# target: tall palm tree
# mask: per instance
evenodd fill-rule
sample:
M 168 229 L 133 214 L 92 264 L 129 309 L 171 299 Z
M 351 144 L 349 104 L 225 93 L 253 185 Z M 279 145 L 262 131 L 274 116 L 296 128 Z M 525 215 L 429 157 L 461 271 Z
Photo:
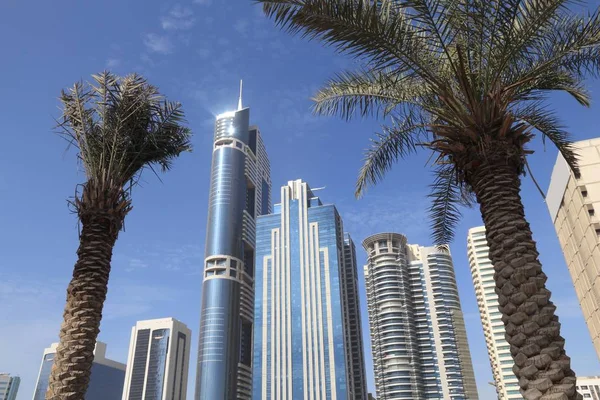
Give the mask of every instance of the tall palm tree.
M 191 150 L 190 130 L 183 125 L 184 115 L 180 104 L 166 101 L 159 91 L 142 77 L 136 74 L 120 77 L 107 72 L 93 76 L 95 84 L 78 83 L 60 95 L 64 113 L 59 123 L 60 131 L 79 151 L 79 159 L 88 180 L 81 186 L 72 204 L 81 224 L 80 241 L 72 279 L 68 287 L 64 317 L 46 399 L 58 400 L 83 399 L 88 386 L 96 339 L 98 334 L 111 266 L 112 251 L 127 214 L 131 209 L 131 190 L 137 183 L 143 170 L 157 166 L 168 171 L 172 162 L 181 152 Z
M 590 97 L 583 84 L 587 75 L 597 76 L 600 65 L 600 13 L 596 11 L 583 17 L 573 13 L 572 8 L 581 2 L 562 0 L 260 0 L 266 14 L 284 29 L 311 39 L 317 39 L 358 60 L 364 66 L 356 71 L 341 72 L 318 92 L 314 98 L 316 114 L 336 114 L 348 119 L 355 115 L 383 115 L 389 122 L 372 142 L 359 175 L 356 194 L 360 196 L 368 186 L 379 182 L 395 162 L 418 149 L 430 149 L 435 170 L 431 209 L 433 236 L 438 244 L 450 242 L 460 214 L 460 204 L 478 203 L 486 228 L 486 234 L 495 271 L 496 290 L 514 362 L 513 369 L 525 399 L 576 399 L 575 374 L 571 369 L 553 304 L 520 196 L 521 178 L 528 169 L 527 156 L 532 153 L 530 143 L 537 134 L 555 145 L 573 170 L 577 172 L 577 160 L 567 132 L 547 105 L 548 94 L 555 91 L 567 93 L 583 106 L 590 106 Z

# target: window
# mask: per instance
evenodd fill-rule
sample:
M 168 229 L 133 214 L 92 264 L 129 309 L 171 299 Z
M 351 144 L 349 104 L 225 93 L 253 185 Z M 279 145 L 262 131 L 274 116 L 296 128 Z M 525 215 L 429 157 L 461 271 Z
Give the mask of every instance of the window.
M 595 211 L 593 207 L 589 207 L 588 209 L 588 213 L 590 217 L 593 217 L 595 215 Z
M 582 395 L 584 396 L 582 397 L 587 398 L 591 398 L 591 395 L 588 393 L 586 393 Z
M 575 171 L 574 174 L 575 178 L 577 179 L 581 179 L 581 175 L 579 171 Z
M 588 387 L 589 386 L 581 386 L 581 389 L 584 390 L 589 390 Z
M 583 198 L 587 198 L 588 197 L 588 193 L 587 190 L 583 189 L 582 188 L 581 193 Z

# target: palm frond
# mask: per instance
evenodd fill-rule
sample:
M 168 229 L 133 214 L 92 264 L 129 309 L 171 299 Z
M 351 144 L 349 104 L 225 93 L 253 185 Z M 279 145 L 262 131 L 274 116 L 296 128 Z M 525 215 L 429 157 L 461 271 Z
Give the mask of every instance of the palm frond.
M 438 52 L 431 48 L 429 35 L 411 23 L 411 19 L 405 13 L 395 0 L 374 1 L 318 0 L 259 0 L 267 16 L 273 18 L 276 24 L 292 33 L 298 33 L 309 39 L 317 39 L 345 54 L 367 60 L 373 69 L 391 69 L 398 73 L 415 74 L 431 84 L 442 86 L 442 72 L 447 64 L 440 59 Z
M 465 12 L 464 7 L 460 7 L 463 2 L 455 0 L 406 0 L 400 3 L 403 8 L 411 9 L 406 13 L 414 24 L 419 26 L 421 30 L 428 39 L 429 47 L 435 49 L 439 49 L 439 52 L 445 56 L 445 59 L 455 74 L 459 71 L 456 62 L 456 53 L 455 37 L 463 33 L 462 29 L 457 29 L 456 21 L 452 17 L 458 15 L 459 12 Z
M 422 80 L 409 76 L 402 76 L 386 70 L 362 70 L 364 71 L 342 72 L 328 82 L 313 98 L 315 102 L 314 113 L 322 115 L 334 115 L 338 114 L 345 119 L 349 119 L 357 112 L 364 116 L 383 114 L 387 115 L 396 105 L 405 102 L 417 102 L 420 95 L 428 92 L 427 86 Z
M 378 183 L 399 158 L 404 158 L 415 151 L 420 139 L 426 138 L 427 130 L 427 124 L 422 116 L 415 112 L 409 112 L 402 120 L 392 119 L 392 126 L 382 126 L 383 134 L 377 134 L 375 139 L 371 139 L 371 147 L 365 151 L 364 163 L 360 170 L 356 185 L 355 195 L 358 199 L 364 194 L 368 186 Z
M 61 134 L 78 147 L 80 159 L 85 170 L 89 182 L 99 185 L 107 185 L 116 190 L 127 190 L 127 185 L 135 184 L 137 177 L 145 167 L 151 168 L 155 164 L 166 170 L 181 152 L 191 150 L 190 130 L 184 126 L 185 120 L 180 104 L 167 102 L 154 86 L 150 85 L 144 78 L 135 74 L 119 77 L 106 71 L 93 76 L 94 84 L 77 83 L 68 91 L 63 91 L 61 98 L 63 105 L 63 114 L 59 125 Z
M 429 210 L 430 222 L 434 244 L 438 246 L 451 243 L 454 237 L 456 227 L 462 216 L 459 206 L 471 206 L 473 203 L 472 192 L 461 183 L 457 176 L 455 167 L 449 163 L 438 164 L 434 174 L 434 183 L 430 185 L 431 191 L 429 197 L 432 202 Z
M 505 68 L 528 51 L 528 47 L 539 39 L 547 30 L 549 26 L 561 16 L 561 11 L 565 10 L 574 0 L 497 0 L 501 2 L 499 13 L 499 28 L 498 33 L 502 38 L 502 43 L 493 48 L 489 62 L 489 66 L 496 70 L 494 81 L 498 81 Z
M 555 19 L 525 51 L 514 58 L 503 73 L 507 74 L 506 81 L 507 89 L 524 85 L 529 85 L 533 82 L 547 79 L 547 75 L 553 79 L 557 76 L 577 83 L 583 80 L 587 75 L 598 76 L 600 69 L 600 8 L 588 17 L 583 17 L 575 15 L 566 15 Z
M 577 157 L 572 144 L 572 137 L 570 133 L 566 131 L 563 125 L 554 112 L 544 107 L 538 102 L 534 102 L 518 109 L 514 110 L 514 116 L 516 120 L 523 121 L 542 135 L 542 140 L 545 145 L 546 138 L 555 145 L 570 167 L 574 171 L 578 171 Z
M 540 76 L 535 77 L 531 75 L 528 80 L 523 80 L 505 88 L 514 92 L 514 100 L 540 100 L 545 98 L 546 93 L 554 91 L 561 91 L 569 94 L 580 104 L 587 107 L 591 105 L 590 93 L 579 78 L 571 73 L 563 70 L 549 71 L 541 72 Z

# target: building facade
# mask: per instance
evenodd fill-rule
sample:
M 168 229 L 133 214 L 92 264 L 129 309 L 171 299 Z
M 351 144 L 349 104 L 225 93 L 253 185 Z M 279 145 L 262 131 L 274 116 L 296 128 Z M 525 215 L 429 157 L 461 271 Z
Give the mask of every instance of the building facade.
M 349 236 L 344 237 L 342 221 L 334 205 L 323 205 L 306 183 L 296 179 L 281 188 L 281 204 L 276 205 L 273 214 L 259 217 L 257 223 L 254 328 L 253 400 L 303 399 L 340 400 L 365 399 L 364 365 L 360 333 L 360 319 L 357 303 L 349 303 L 348 298 L 356 294 L 356 267 L 354 246 Z
M 584 399 L 600 400 L 600 376 L 589 376 L 587 377 L 577 377 L 577 384 L 576 389 L 579 394 L 581 394 Z
M 122 396 L 126 365 L 106 358 L 106 344 L 97 340 L 94 352 L 94 360 L 92 366 L 89 385 L 85 396 L 85 400 L 120 400 Z M 52 343 L 50 347 L 45 349 L 43 355 L 34 393 L 33 400 L 45 400 L 45 396 L 48 388 L 49 379 L 58 343 Z
M 580 172 L 577 176 L 571 171 L 563 157 L 559 155 L 554 167 L 547 195 L 546 202 L 560 242 L 582 311 L 598 356 L 600 358 L 600 138 L 576 142 L 574 146 L 577 153 Z
M 137 322 L 132 331 L 129 349 L 124 389 L 122 393 L 122 400 L 186 400 L 189 361 L 191 332 L 186 325 L 172 318 L 164 318 Z
M 426 247 L 407 245 L 405 236 L 397 233 L 381 233 L 369 237 L 363 241 L 363 246 L 367 252 L 368 264 L 364 267 L 377 398 L 381 400 L 415 399 L 474 400 L 478 398 L 471 358 L 456 284 L 451 256 L 447 248 Z
M 254 273 L 256 217 L 270 212 L 271 203 L 270 196 L 271 183 L 269 161 L 258 128 L 249 126 L 249 108 L 242 108 L 240 95 L 240 103 L 237 111 L 228 112 L 217 116 L 215 127 L 211 174 L 203 283 L 195 396 L 196 400 L 212 399 L 217 400 L 250 399 L 252 384 L 252 340 L 254 301 Z
M 349 346 L 347 352 L 347 365 L 352 369 L 349 372 L 351 386 L 350 388 L 351 398 L 355 400 L 367 400 L 366 374 L 364 356 L 364 349 L 362 337 L 362 331 L 360 301 L 360 293 L 358 287 L 358 274 L 355 244 L 349 234 L 345 232 L 344 237 L 344 263 L 342 291 L 343 303 L 346 307 L 346 342 Z
M 0 373 L 0 400 L 16 400 L 17 395 L 20 383 L 20 377 L 16 376 L 10 376 L 10 374 Z
M 495 385 L 499 400 L 522 400 L 517 379 L 512 370 L 514 363 L 510 351 L 510 347 L 505 338 L 505 328 L 501 318 L 502 316 L 498 308 L 498 297 L 495 292 L 494 269 L 489 256 L 489 251 L 484 226 L 469 229 L 467 240 L 467 252 L 479 310 Z

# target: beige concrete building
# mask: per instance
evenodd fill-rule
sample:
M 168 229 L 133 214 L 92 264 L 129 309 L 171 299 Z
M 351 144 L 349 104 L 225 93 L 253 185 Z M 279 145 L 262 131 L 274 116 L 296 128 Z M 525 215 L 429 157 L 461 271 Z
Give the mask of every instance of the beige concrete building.
M 580 172 L 577 176 L 571 171 L 563 157 L 559 155 L 552 174 L 546 200 L 573 282 L 596 352 L 600 358 L 600 192 L 600 138 L 575 143 L 579 159 Z
M 498 307 L 498 297 L 495 292 L 494 271 L 492 263 L 489 257 L 489 249 L 485 235 L 485 226 L 472 228 L 468 231 L 467 242 L 468 257 L 482 323 L 491 367 L 499 400 L 512 400 L 523 399 L 519 391 L 518 380 L 512 371 L 513 360 L 510 353 L 510 346 L 505 339 L 505 330 Z

